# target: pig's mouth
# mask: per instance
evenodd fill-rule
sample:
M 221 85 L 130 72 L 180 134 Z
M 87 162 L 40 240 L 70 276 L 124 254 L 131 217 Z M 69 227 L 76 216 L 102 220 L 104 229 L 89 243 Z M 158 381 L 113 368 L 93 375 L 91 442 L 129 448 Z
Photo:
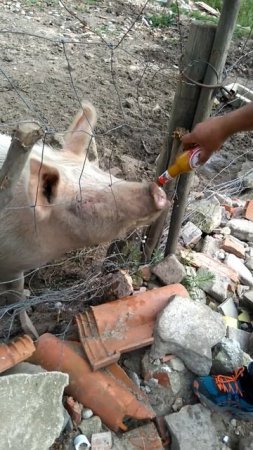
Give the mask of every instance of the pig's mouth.
M 152 197 L 153 197 L 155 205 L 158 211 L 163 209 L 167 206 L 169 206 L 169 203 L 166 196 L 165 192 L 154 182 L 150 184 L 150 192 Z

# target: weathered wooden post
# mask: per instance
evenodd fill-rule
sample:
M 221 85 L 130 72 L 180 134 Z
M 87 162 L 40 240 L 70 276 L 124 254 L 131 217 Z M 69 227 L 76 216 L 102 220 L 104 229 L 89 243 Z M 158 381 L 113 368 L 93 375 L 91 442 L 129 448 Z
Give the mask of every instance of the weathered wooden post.
M 175 95 L 169 124 L 168 137 L 158 160 L 156 174 L 159 175 L 167 168 L 168 164 L 174 160 L 178 150 L 177 142 L 173 142 L 173 133 L 179 127 L 190 129 L 192 125 L 199 98 L 201 88 L 194 84 L 188 82 L 180 75 Z M 214 25 L 208 25 L 193 21 L 183 57 L 181 66 L 183 71 L 192 79 L 203 82 L 206 71 L 206 63 L 209 59 L 213 44 L 216 28 Z M 154 249 L 158 243 L 167 217 L 168 211 L 167 211 L 159 217 L 159 218 L 149 229 L 147 233 L 147 239 L 144 250 L 144 256 L 147 262 L 150 259 Z M 173 182 L 166 186 L 166 190 L 171 200 L 176 185 Z
M 220 83 L 228 51 L 237 19 L 240 7 L 240 0 L 224 0 L 220 18 L 214 40 L 203 83 L 207 86 L 212 86 Z M 179 235 L 185 211 L 193 174 L 181 174 L 177 187 L 177 192 L 171 216 L 170 226 L 165 251 L 165 255 L 172 254 L 176 251 Z M 192 126 L 208 117 L 212 108 L 214 88 L 210 88 L 202 87 L 200 93 L 197 106 L 192 124 Z
M 212 97 L 214 88 L 200 87 L 198 83 L 210 86 L 219 84 L 238 15 L 240 6 L 240 0 L 224 0 L 218 27 L 197 23 L 193 23 L 182 62 L 181 72 L 185 73 L 187 77 L 197 82 L 196 84 L 187 82 L 183 78 L 179 81 L 174 101 L 169 127 L 168 138 L 159 158 L 157 168 L 157 175 L 161 174 L 174 159 L 177 152 L 177 145 L 172 152 L 173 132 L 179 127 L 190 129 L 197 123 L 209 116 L 212 105 Z M 174 195 L 175 199 L 171 216 L 168 238 L 164 255 L 175 253 L 191 183 L 192 174 L 182 174 L 179 179 Z M 146 262 L 149 259 L 158 243 L 168 214 L 164 214 L 148 229 L 146 246 L 144 250 Z M 170 183 L 166 188 L 170 198 L 175 188 L 175 183 Z

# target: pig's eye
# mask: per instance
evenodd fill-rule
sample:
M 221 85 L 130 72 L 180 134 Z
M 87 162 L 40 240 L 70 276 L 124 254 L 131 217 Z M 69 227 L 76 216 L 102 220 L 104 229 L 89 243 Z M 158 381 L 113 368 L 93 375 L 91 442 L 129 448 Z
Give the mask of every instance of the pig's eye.
M 46 198 L 48 202 L 48 203 L 52 203 L 54 196 L 55 198 L 56 193 L 56 189 L 59 179 L 58 175 L 54 174 L 44 174 L 42 178 L 43 186 L 43 194 Z

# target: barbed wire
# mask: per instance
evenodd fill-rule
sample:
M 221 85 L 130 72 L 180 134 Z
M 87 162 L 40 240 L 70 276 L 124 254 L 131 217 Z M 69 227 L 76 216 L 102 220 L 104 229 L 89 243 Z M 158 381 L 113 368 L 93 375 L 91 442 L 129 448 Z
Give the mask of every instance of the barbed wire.
M 32 48 L 29 47 L 31 42 L 36 42 L 38 46 L 46 44 L 46 54 L 57 48 L 64 60 L 59 69 L 61 70 L 66 63 L 66 76 L 62 77 L 61 89 L 68 93 L 78 107 L 82 108 L 82 91 L 88 92 L 90 88 L 80 89 L 80 81 L 73 74 L 71 51 L 71 45 L 76 49 L 92 48 L 96 53 L 92 67 L 101 59 L 101 50 L 105 48 L 108 62 L 104 62 L 104 73 L 100 73 L 101 66 L 97 66 L 97 75 L 105 76 L 110 75 L 110 88 L 116 100 L 115 113 L 116 119 L 91 132 L 87 150 L 84 156 L 78 181 L 79 191 L 78 201 L 82 201 L 82 178 L 89 159 L 89 155 L 93 139 L 104 139 L 111 136 L 121 137 L 123 133 L 131 133 L 139 140 L 139 133 L 145 136 L 145 141 L 153 134 L 152 138 L 157 135 L 161 144 L 168 132 L 163 122 L 167 117 L 165 113 L 169 103 L 163 90 L 158 99 L 154 97 L 154 102 L 163 102 L 163 106 L 159 105 L 161 112 L 160 120 L 154 120 L 143 113 L 143 96 L 150 101 L 159 91 L 154 85 L 158 79 L 160 83 L 170 84 L 169 77 L 173 76 L 172 90 L 174 90 L 182 70 L 181 63 L 184 47 L 184 23 L 181 16 L 179 0 L 175 1 L 177 6 L 175 30 L 178 49 L 176 60 L 163 62 L 153 58 L 151 53 L 147 58 L 144 36 L 149 34 L 154 43 L 166 54 L 168 50 L 163 43 L 162 38 L 172 39 L 169 32 L 156 31 L 147 20 L 143 26 L 142 17 L 148 18 L 155 5 L 150 1 L 145 1 L 141 4 L 126 3 L 126 9 L 130 7 L 135 10 L 128 23 L 121 27 L 119 37 L 111 36 L 99 31 L 80 16 L 80 13 L 61 0 L 62 5 L 67 17 L 71 17 L 84 27 L 85 33 L 75 32 L 74 38 L 64 36 L 64 31 L 55 37 L 20 29 L 1 29 L 0 36 L 17 37 L 12 45 L 20 50 L 18 54 L 22 54 L 21 43 L 29 52 L 29 58 L 33 58 Z M 36 206 L 38 206 L 38 196 L 40 173 L 44 159 L 48 137 L 56 135 L 63 137 L 69 132 L 64 125 L 55 126 L 50 118 L 50 114 L 42 111 L 38 99 L 44 95 L 45 91 L 41 90 L 35 100 L 31 95 L 21 93 L 18 74 L 11 70 L 7 70 L 2 60 L 0 66 L 0 72 L 11 92 L 19 100 L 20 110 L 24 107 L 25 111 L 41 122 L 44 132 L 41 148 L 41 163 L 39 171 L 35 205 L 8 206 L 6 211 L 28 208 L 33 208 L 34 218 L 34 227 L 36 232 Z M 102 273 L 92 274 L 87 271 L 87 279 L 71 286 L 57 291 L 35 294 L 29 299 L 7 307 L 0 308 L 0 318 L 5 319 L 9 314 L 11 319 L 8 337 L 17 314 L 23 307 L 34 307 L 40 304 L 62 301 L 71 304 L 78 299 L 91 298 L 95 297 L 99 286 L 94 287 Z M 243 180 L 248 174 L 217 184 L 217 178 L 222 176 L 238 160 L 247 156 L 252 150 L 250 143 L 248 148 L 244 148 L 241 155 L 233 157 L 221 171 L 205 182 L 203 192 L 211 190 L 231 195 L 243 189 Z M 140 114 L 129 114 L 124 104 L 128 92 L 122 84 L 129 68 L 125 59 L 125 67 L 116 60 L 123 56 L 138 65 L 130 82 L 129 92 L 135 89 L 134 105 Z M 244 59 L 253 55 L 250 46 L 250 38 L 246 37 L 242 46 L 240 55 L 226 68 L 223 81 L 224 86 L 228 76 L 232 76 Z M 31 278 L 43 270 L 52 270 L 79 258 L 80 253 L 76 256 L 66 257 L 63 261 L 46 265 L 29 272 L 25 275 L 26 279 Z M 0 128 L 7 130 L 26 120 L 20 117 L 0 123 Z M 114 156 L 114 146 L 112 145 L 109 152 L 109 169 L 110 185 L 113 185 L 111 172 Z M 211 114 L 219 114 L 229 105 L 234 104 L 232 99 L 214 109 Z M 109 93 L 104 100 L 102 89 L 98 102 L 99 106 L 111 100 Z M 62 207 L 67 204 L 66 199 L 61 202 L 53 203 L 46 207 L 50 208 Z M 82 253 L 82 259 L 95 254 L 97 250 L 89 250 Z M 170 9 L 156 5 L 155 10 L 165 13 Z M 131 46 L 128 39 L 132 38 L 141 41 Z M 155 158 L 151 150 L 148 157 L 153 165 Z M 87 64 L 83 54 L 78 56 L 83 59 L 84 72 Z M 145 174 L 143 168 L 137 172 L 141 179 Z M 17 57 L 17 65 L 21 69 L 21 60 Z M 96 37 L 96 41 L 89 40 L 90 36 Z M 235 74 L 234 81 L 238 80 L 238 73 Z M 243 77 L 247 86 L 250 81 Z M 77 57 L 73 55 L 74 65 Z M 127 143 L 123 151 L 127 151 Z M 55 101 L 56 93 L 51 103 Z M 114 196 L 115 206 L 117 201 Z

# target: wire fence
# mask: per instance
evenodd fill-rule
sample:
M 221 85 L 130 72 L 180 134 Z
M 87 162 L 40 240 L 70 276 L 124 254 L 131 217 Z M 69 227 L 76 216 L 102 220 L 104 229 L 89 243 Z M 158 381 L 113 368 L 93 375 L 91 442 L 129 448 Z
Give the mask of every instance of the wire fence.
M 0 132 L 8 133 L 20 123 L 32 119 L 39 121 L 44 131 L 41 155 L 42 163 L 46 144 L 59 147 L 60 138 L 65 136 L 68 126 L 77 110 L 82 107 L 82 101 L 85 97 L 94 104 L 98 112 L 98 124 L 90 139 L 87 153 L 84 157 L 78 183 L 80 197 L 83 189 L 81 181 L 89 156 L 92 138 L 96 139 L 101 167 L 112 175 L 117 171 L 123 179 L 152 180 L 155 173 L 155 162 L 167 133 L 169 117 L 177 82 L 184 68 L 180 65 L 190 24 L 190 20 L 182 6 L 189 6 L 188 2 L 176 1 L 173 15 L 170 2 L 142 1 L 115 2 L 91 0 L 87 4 L 77 0 L 69 2 L 63 1 L 33 2 L 25 0 L 19 2 L 3 1 L 0 6 L 3 18 L 0 30 L 0 81 L 1 103 Z M 249 174 L 251 169 L 247 168 L 244 174 L 239 174 L 242 165 L 253 157 L 252 133 L 234 136 L 226 143 L 222 152 L 214 158 L 214 163 L 207 164 L 205 172 L 199 171 L 200 183 L 196 188 L 204 192 L 216 191 L 233 196 L 243 191 L 243 178 Z M 25 306 L 33 307 L 43 303 L 68 302 L 71 306 L 76 300 L 96 297 L 101 282 L 101 270 L 95 273 L 87 267 L 85 281 L 81 280 L 64 289 L 41 293 L 36 292 L 25 302 L 20 302 L 10 307 L 0 307 L 0 319 L 10 321 L 8 337 L 11 331 L 17 312 Z M 231 47 L 222 82 L 223 86 L 238 82 L 249 89 L 253 89 L 252 76 L 252 35 L 251 31 L 237 39 Z M 215 115 L 228 111 L 235 99 L 225 100 L 220 96 L 211 114 Z M 164 28 L 152 26 L 152 17 L 170 17 L 170 25 Z M 79 263 L 92 255 L 94 250 L 88 250 L 71 257 Z M 21 208 L 31 208 L 26 205 L 9 205 L 2 214 Z M 41 266 L 25 275 L 27 279 L 42 270 Z M 58 264 L 66 264 L 70 257 L 62 262 L 47 265 L 49 271 Z M 36 227 L 36 200 L 34 206 L 34 227 Z M 105 249 L 101 253 L 101 261 L 105 256 Z

